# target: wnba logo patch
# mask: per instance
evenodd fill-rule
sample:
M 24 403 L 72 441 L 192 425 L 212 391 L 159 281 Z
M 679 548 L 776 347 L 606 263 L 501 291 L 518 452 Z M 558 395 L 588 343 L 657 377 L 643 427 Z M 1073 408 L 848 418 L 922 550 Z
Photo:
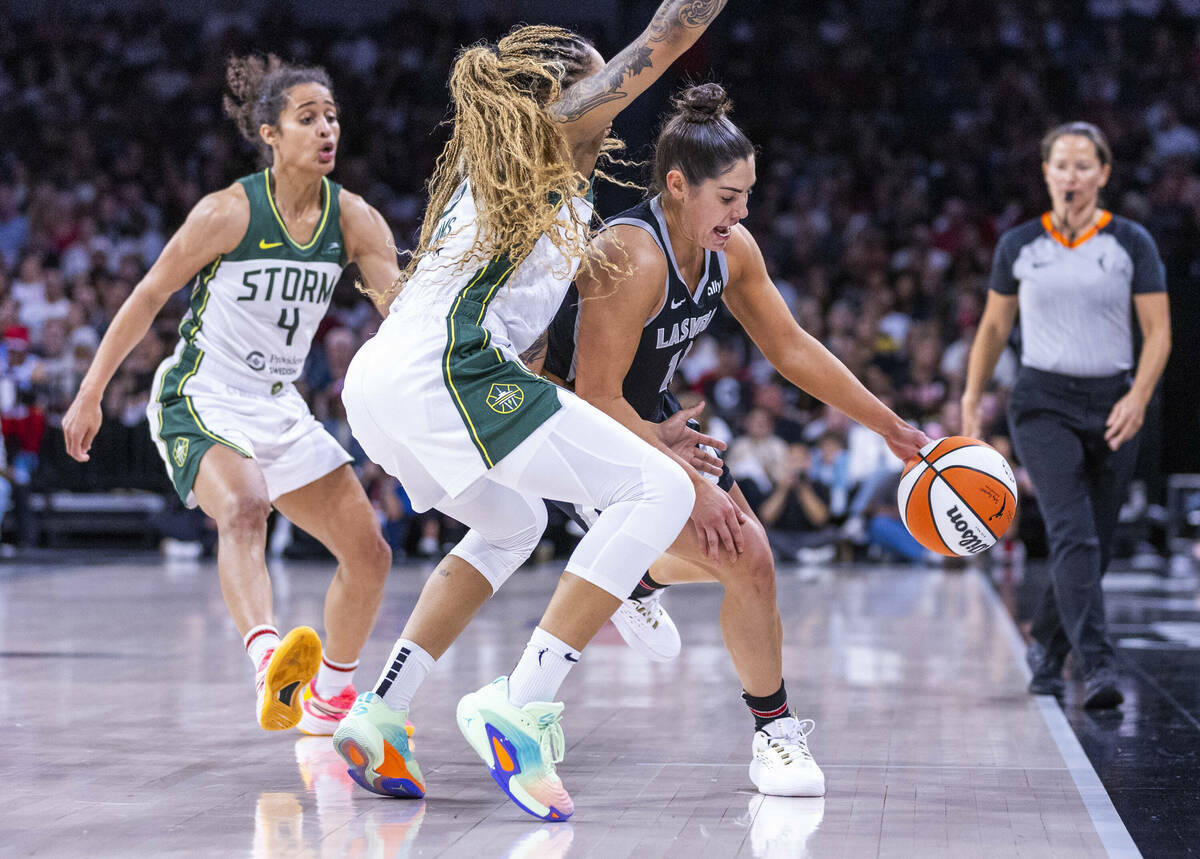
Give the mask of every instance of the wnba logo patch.
M 172 457 L 177 467 L 182 467 L 186 461 L 189 447 L 189 441 L 186 437 L 181 437 L 176 439 L 172 447 Z
M 516 411 L 524 402 L 524 392 L 519 386 L 511 384 L 493 384 L 490 389 L 486 401 L 488 406 L 494 411 L 501 414 L 510 414 Z

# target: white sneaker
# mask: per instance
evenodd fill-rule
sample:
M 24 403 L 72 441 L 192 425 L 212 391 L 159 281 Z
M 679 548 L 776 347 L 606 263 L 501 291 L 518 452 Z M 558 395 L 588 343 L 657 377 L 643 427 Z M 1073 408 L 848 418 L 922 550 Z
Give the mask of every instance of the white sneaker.
M 774 720 L 754 735 L 753 745 L 753 759 L 749 768 L 749 777 L 761 794 L 780 796 L 796 796 L 819 797 L 825 794 L 825 778 L 809 751 L 806 738 L 816 725 L 812 720 L 798 720 L 793 715 Z
M 663 590 L 659 589 L 640 599 L 625 599 L 610 619 L 626 643 L 635 651 L 651 661 L 668 662 L 676 658 L 681 650 L 681 640 L 677 628 L 662 604 Z

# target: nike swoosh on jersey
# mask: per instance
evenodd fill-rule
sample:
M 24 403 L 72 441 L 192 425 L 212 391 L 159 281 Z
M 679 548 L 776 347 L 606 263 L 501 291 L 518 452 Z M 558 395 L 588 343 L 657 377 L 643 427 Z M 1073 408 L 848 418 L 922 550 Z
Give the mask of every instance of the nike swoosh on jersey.
M 283 242 L 266 243 L 265 239 L 260 239 L 259 244 L 259 248 L 264 250 L 282 246 Z
M 677 302 L 673 301 L 671 303 L 671 309 L 677 309 L 683 305 L 686 301 L 686 299 L 681 299 Z

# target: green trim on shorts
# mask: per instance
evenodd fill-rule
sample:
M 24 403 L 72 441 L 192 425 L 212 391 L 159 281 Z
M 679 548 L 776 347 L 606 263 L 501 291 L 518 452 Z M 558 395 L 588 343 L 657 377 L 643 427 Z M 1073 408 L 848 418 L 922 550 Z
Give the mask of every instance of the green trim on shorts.
M 561 407 L 554 384 L 528 371 L 521 363 L 505 359 L 499 348 L 489 347 L 492 333 L 481 325 L 489 305 L 516 267 L 505 255 L 497 255 L 471 279 L 458 295 L 447 318 L 447 346 L 443 354 L 442 367 L 444 382 L 482 460 L 489 469 L 506 456 Z
M 180 359 L 163 375 L 156 401 L 160 406 L 158 436 L 165 448 L 172 482 L 181 499 L 186 503 L 193 486 L 202 457 L 213 444 L 222 444 L 248 459 L 254 458 L 250 452 L 213 432 L 205 425 L 191 397 L 183 394 L 183 388 L 188 379 L 197 373 L 204 355 L 203 351 L 189 342 L 181 352 Z

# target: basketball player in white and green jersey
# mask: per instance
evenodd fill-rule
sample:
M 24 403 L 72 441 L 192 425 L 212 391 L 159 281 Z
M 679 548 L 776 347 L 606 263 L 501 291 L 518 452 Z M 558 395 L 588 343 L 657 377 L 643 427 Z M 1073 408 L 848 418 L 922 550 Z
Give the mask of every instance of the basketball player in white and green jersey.
M 266 730 L 299 727 L 307 733 L 330 735 L 355 698 L 352 674 L 376 615 L 392 556 L 365 493 L 348 464 L 351 458 L 315 419 L 294 386 L 344 265 L 353 260 L 366 283 L 383 289 L 400 275 L 389 230 L 378 211 L 327 178 L 334 166 L 340 126 L 328 76 L 322 69 L 292 67 L 272 57 L 231 59 L 227 72 L 230 91 L 224 106 L 246 137 L 259 146 L 269 167 L 201 199 L 113 320 L 63 424 L 68 454 L 83 462 L 102 420 L 100 404 L 105 387 L 172 293 L 191 280 L 191 307 L 180 327 L 181 343 L 157 371 L 148 411 L 151 432 L 179 496 L 190 506 L 198 505 L 217 522 L 221 590 L 256 672 L 258 722 Z M 298 626 L 281 640 L 274 621 L 271 587 L 265 561 L 266 523 L 272 506 L 328 547 L 339 562 L 324 608 L 325 651 L 314 629 Z

